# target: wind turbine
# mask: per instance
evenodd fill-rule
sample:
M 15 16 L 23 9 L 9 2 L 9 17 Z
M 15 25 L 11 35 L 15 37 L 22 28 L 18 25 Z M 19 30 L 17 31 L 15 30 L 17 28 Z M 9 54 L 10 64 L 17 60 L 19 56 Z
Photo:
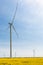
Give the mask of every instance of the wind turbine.
M 33 49 L 33 57 L 35 57 L 35 49 Z
M 12 21 L 8 23 L 10 28 L 10 58 L 12 58 L 12 28 L 13 28 L 17 36 L 18 36 L 18 33 L 17 33 L 15 28 L 14 25 L 13 25 L 16 14 L 18 6 L 18 1 L 16 7 L 16 8 Z

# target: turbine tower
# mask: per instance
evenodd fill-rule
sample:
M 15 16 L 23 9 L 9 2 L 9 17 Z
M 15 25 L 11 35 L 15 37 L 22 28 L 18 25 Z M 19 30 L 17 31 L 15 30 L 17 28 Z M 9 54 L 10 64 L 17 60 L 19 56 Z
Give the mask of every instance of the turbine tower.
M 35 57 L 35 49 L 33 49 L 33 57 Z
M 16 14 L 18 6 L 18 1 L 17 3 L 16 9 L 12 20 L 9 24 L 8 22 L 10 29 L 10 58 L 12 58 L 12 27 L 16 33 L 17 37 L 18 35 L 14 26 L 13 25 Z

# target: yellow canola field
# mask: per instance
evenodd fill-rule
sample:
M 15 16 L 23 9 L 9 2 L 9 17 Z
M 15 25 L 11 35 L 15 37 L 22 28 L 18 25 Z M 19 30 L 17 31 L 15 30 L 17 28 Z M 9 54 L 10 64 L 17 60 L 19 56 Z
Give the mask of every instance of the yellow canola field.
M 0 65 L 43 65 L 43 58 L 0 58 Z

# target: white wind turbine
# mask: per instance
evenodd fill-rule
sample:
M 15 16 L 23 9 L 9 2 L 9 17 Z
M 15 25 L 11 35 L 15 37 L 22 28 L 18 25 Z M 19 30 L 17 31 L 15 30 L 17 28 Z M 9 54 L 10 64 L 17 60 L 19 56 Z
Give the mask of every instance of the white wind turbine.
M 8 23 L 10 27 L 10 58 L 12 58 L 12 27 L 16 33 L 17 37 L 18 35 L 14 26 L 15 25 L 13 25 L 16 14 L 18 6 L 18 1 L 17 3 L 16 9 L 12 20 L 12 21 Z

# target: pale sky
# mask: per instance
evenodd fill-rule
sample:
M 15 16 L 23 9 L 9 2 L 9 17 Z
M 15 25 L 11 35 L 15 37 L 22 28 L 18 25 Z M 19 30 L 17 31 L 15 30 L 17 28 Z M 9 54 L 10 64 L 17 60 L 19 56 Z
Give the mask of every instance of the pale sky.
M 26 56 L 24 57 L 32 57 L 33 55 L 33 49 L 35 49 L 35 55 L 36 57 L 39 56 L 37 57 L 41 56 L 39 57 L 43 56 L 43 0 L 18 0 L 14 1 L 16 0 L 0 0 L 0 57 L 6 56 L 9 57 L 9 52 L 10 42 L 10 38 L 9 29 L 6 28 L 9 26 L 8 23 L 11 22 L 12 19 L 15 11 L 17 2 L 18 1 L 18 7 L 16 15 L 14 22 L 14 24 L 12 24 L 16 27 L 15 28 L 19 35 L 19 38 L 17 38 L 16 33 L 15 33 L 13 29 L 12 31 L 12 39 L 13 53 L 13 57 L 15 57 L 15 53 L 16 51 L 16 56 L 20 57 L 24 56 L 22 57 Z

